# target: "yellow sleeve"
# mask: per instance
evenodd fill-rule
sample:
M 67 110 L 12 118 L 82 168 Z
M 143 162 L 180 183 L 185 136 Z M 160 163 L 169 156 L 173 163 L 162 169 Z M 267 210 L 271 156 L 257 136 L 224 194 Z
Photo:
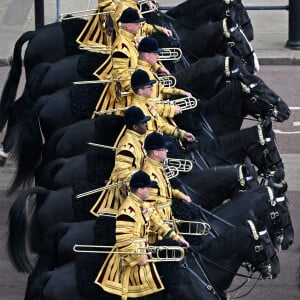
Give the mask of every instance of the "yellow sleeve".
M 112 176 L 112 180 L 115 181 L 120 181 L 128 179 L 131 175 L 133 172 L 137 171 L 137 167 L 135 164 L 135 158 L 134 154 L 127 150 L 124 150 L 119 152 L 116 156 L 115 161 L 114 171 Z
M 181 237 L 174 232 L 168 225 L 164 223 L 157 212 L 153 207 L 151 210 L 150 218 L 151 226 L 151 230 L 155 232 L 160 236 L 166 237 L 169 233 L 169 237 L 174 240 L 176 241 Z
M 174 118 L 175 114 L 175 106 L 171 104 L 165 104 L 159 103 L 161 104 L 156 104 L 156 108 L 159 115 L 163 117 L 170 118 Z
M 156 25 L 152 25 L 145 22 L 143 23 L 142 24 L 142 31 L 143 35 L 151 35 L 155 32 L 159 31 L 162 32 L 163 28 L 163 27 Z
M 130 84 L 131 72 L 129 71 L 130 59 L 129 57 L 123 54 L 123 57 L 112 57 L 112 63 L 113 67 L 112 72 L 112 78 L 120 80 L 120 82 L 122 86 L 122 90 L 127 92 L 130 88 Z
M 159 116 L 157 116 L 156 119 L 157 127 L 159 132 L 170 135 L 181 140 L 183 140 L 184 139 L 185 131 L 168 123 L 163 119 Z
M 180 190 L 176 189 L 172 189 L 172 198 L 178 199 L 182 199 L 183 194 Z
M 116 226 L 116 246 L 120 252 L 141 252 L 140 248 L 140 244 L 134 242 L 135 236 L 134 236 L 136 221 L 134 218 L 134 212 L 125 211 L 124 215 L 122 214 L 117 217 Z M 121 254 L 124 259 L 130 266 L 136 266 L 143 257 L 143 255 L 139 254 Z

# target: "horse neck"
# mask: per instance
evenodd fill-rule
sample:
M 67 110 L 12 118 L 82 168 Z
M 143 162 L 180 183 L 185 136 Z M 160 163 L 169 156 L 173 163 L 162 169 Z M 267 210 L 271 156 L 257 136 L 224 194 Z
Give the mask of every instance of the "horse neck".
M 203 254 L 203 260 L 207 276 L 209 277 L 214 288 L 221 292 L 229 288 L 236 273 L 247 256 L 247 252 L 252 241 L 248 225 L 244 225 L 239 227 L 229 229 L 222 235 L 209 242 L 200 253 Z

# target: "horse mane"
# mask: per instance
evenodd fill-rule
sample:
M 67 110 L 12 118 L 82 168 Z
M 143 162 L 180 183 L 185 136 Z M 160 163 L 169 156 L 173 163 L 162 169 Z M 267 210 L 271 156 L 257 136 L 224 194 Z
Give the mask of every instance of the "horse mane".
M 83 19 L 77 18 L 72 19 L 64 20 L 60 23 L 64 34 L 64 40 L 66 52 L 66 56 L 77 54 L 82 54 L 83 50 L 79 49 L 78 45 L 76 41 L 77 38 L 83 29 L 87 21 Z
M 198 10 L 198 9 L 203 7 L 204 5 L 214 3 L 214 1 L 210 0 L 188 0 L 176 6 L 170 10 L 168 10 L 166 14 L 174 18 L 185 15 L 189 14 L 193 11 Z
M 103 64 L 106 59 L 108 55 L 106 54 L 100 53 L 96 53 L 88 51 L 81 55 L 78 61 L 77 70 L 80 76 L 88 80 L 98 79 L 93 74 L 93 73 L 99 66 Z
M 83 85 L 76 85 L 71 87 L 70 91 L 71 105 L 71 109 L 74 114 L 82 118 L 82 119 L 86 119 L 90 118 L 95 108 L 95 107 L 103 89 L 103 85 L 101 84 L 94 86 L 96 85 L 90 84 L 85 84 Z
M 94 204 L 97 200 L 99 196 L 99 194 L 98 193 L 87 196 L 86 197 L 77 199 L 76 196 L 77 195 L 100 187 L 98 186 L 100 185 L 83 180 L 77 180 L 72 186 L 74 193 L 73 191 L 72 204 L 74 213 L 76 221 L 84 221 L 88 220 L 95 219 L 95 218 L 89 211 Z

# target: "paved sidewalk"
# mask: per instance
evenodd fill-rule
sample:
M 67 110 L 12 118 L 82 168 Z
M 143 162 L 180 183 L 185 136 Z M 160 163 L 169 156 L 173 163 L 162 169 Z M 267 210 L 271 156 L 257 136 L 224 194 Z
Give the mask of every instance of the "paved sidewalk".
M 257 11 L 249 10 L 249 14 L 251 18 L 254 28 L 255 38 L 252 44 L 262 64 L 300 64 L 300 51 L 287 49 L 285 45 L 288 38 L 288 11 L 283 10 L 277 11 Z M 7 65 L 12 54 L 14 45 L 19 36 L 24 32 L 29 30 L 33 30 L 35 25 L 34 16 L 34 0 L 22 0 L 22 3 L 18 0 L 0 0 L 0 29 L 1 33 L 0 42 L 0 65 Z M 88 8 L 93 8 L 97 5 L 97 0 L 74 0 L 70 1 L 66 0 L 59 0 L 60 4 L 59 9 L 60 13 L 66 13 L 76 11 L 84 10 Z M 43 0 L 45 12 L 45 24 L 55 22 L 57 18 L 57 0 Z M 288 0 L 271 0 L 267 1 L 259 0 L 243 0 L 244 6 L 262 5 L 277 6 L 288 5 Z M 182 2 L 177 0 L 159 0 L 161 6 L 172 6 Z

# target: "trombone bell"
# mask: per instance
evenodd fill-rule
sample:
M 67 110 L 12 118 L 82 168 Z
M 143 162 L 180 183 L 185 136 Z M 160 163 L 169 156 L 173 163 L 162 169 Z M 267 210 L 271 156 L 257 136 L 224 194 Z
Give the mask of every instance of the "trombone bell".
M 139 5 L 139 10 L 140 10 L 142 15 L 155 11 L 159 8 L 159 4 L 157 0 L 140 0 L 136 3 Z M 145 3 L 147 5 L 148 2 L 152 2 L 153 6 L 154 4 L 153 8 L 149 8 L 149 6 L 147 10 L 143 10 L 142 7 Z
M 178 234 L 185 235 L 201 236 L 209 234 L 211 230 L 211 226 L 207 223 L 202 221 L 191 221 L 185 220 L 172 219 L 168 220 L 164 220 L 165 223 L 173 227 L 174 227 L 174 224 L 180 225 L 184 225 L 179 228 L 179 230 Z
M 166 175 L 169 180 L 178 176 L 179 172 L 179 171 L 176 167 L 172 166 L 167 166 L 165 169 Z
M 174 76 L 170 75 L 166 76 L 161 76 L 157 77 L 161 84 L 163 84 L 164 87 L 175 87 L 175 86 L 177 82 L 176 78 Z
M 167 103 L 179 106 L 181 109 L 183 111 L 195 108 L 196 107 L 198 103 L 196 98 L 191 96 L 192 97 L 185 97 L 173 100 L 172 100 L 161 101 L 161 103 Z
M 191 160 L 179 159 L 171 158 L 167 158 L 167 164 L 168 166 L 172 166 L 178 169 L 179 172 L 190 172 L 192 170 L 193 166 L 193 162 Z
M 139 255 L 146 255 L 150 256 L 147 262 L 164 262 L 179 261 L 183 260 L 185 253 L 183 248 L 179 246 L 155 246 L 141 247 L 137 248 L 142 251 L 125 252 L 119 251 L 113 251 L 114 246 L 90 245 L 81 245 L 75 244 L 73 247 L 73 251 L 79 253 L 89 253 L 108 254 L 112 251 L 117 254 L 130 255 L 130 254 Z
M 179 48 L 163 48 L 163 51 L 161 52 L 159 52 L 159 59 L 160 61 L 173 60 L 177 60 L 181 59 L 182 55 L 182 50 Z

